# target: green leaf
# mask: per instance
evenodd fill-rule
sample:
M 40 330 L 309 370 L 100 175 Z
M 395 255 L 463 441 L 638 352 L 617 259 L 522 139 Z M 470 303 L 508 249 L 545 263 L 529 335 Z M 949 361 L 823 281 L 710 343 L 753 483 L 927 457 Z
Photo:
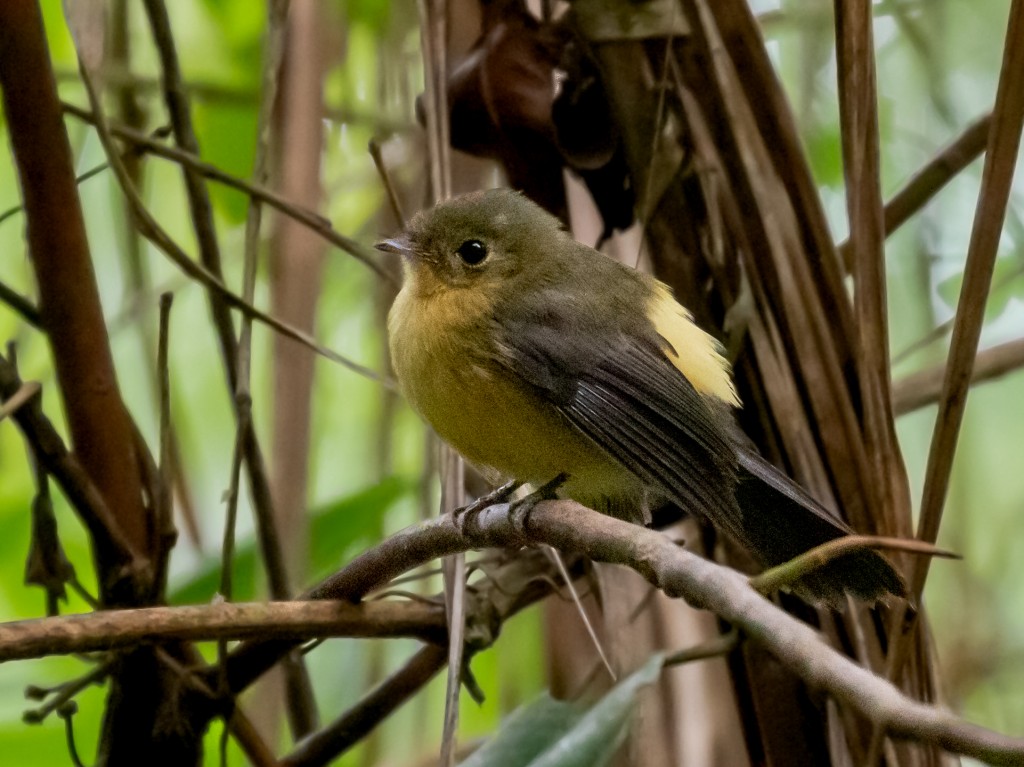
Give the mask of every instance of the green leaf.
M 656 654 L 650 658 L 646 664 L 613 688 L 587 712 L 583 718 L 567 733 L 540 756 L 529 763 L 529 767 L 600 767 L 608 762 L 626 735 L 633 710 L 637 692 L 657 679 L 662 669 L 663 654 Z
M 351 495 L 336 500 L 315 509 L 312 514 L 309 546 L 310 568 L 313 577 L 318 578 L 338 568 L 342 552 L 361 541 L 376 541 L 381 539 L 384 533 L 383 522 L 386 512 L 403 496 L 413 491 L 414 483 L 404 477 L 392 476 L 375 485 Z
M 657 653 L 642 667 L 613 688 L 588 710 L 582 704 L 557 701 L 546 695 L 529 705 L 516 710 L 496 737 L 472 754 L 460 767 L 585 767 L 600 767 L 608 762 L 626 735 L 638 690 L 656 680 L 662 668 L 663 656 Z
M 310 517 L 309 564 L 312 577 L 317 579 L 338 567 L 340 559 L 346 549 L 363 540 L 378 540 L 382 535 L 382 521 L 385 514 L 396 501 L 411 490 L 413 484 L 405 478 L 389 477 L 378 484 L 328 503 L 312 511 Z M 221 567 L 219 558 L 211 558 L 199 567 L 192 577 L 172 590 L 169 601 L 173 604 L 193 604 L 209 602 L 219 588 Z M 248 540 L 237 547 L 234 559 L 233 582 L 234 588 L 233 599 L 240 601 L 254 600 L 256 594 L 257 553 L 255 540 Z
M 585 708 L 578 703 L 555 700 L 548 693 L 531 703 L 518 708 L 510 715 L 498 734 L 461 763 L 459 767 L 520 767 L 527 764 L 555 743 L 576 725 L 585 712 Z

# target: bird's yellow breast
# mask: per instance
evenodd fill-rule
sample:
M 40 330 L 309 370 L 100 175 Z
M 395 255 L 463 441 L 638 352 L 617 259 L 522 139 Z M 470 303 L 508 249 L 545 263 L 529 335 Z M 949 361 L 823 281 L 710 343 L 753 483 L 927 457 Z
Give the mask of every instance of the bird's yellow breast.
M 526 482 L 545 482 L 564 472 L 571 474 L 571 485 L 588 485 L 599 494 L 614 494 L 624 471 L 588 439 L 570 425 L 554 406 L 538 398 L 526 383 L 494 361 L 484 325 L 491 308 L 483 291 L 450 289 L 418 296 L 408 280 L 389 314 L 389 335 L 393 366 L 407 400 L 445 441 L 474 463 Z

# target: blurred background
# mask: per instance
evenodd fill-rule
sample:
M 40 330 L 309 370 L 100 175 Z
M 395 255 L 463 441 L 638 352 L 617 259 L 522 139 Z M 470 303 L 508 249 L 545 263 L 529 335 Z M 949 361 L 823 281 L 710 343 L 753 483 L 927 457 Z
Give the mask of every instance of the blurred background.
M 367 245 L 398 228 L 368 145 L 375 141 L 408 215 L 428 202 L 425 136 L 415 114 L 425 75 L 414 0 L 292 0 L 294 54 L 286 59 L 281 96 L 289 106 L 276 117 L 272 185 L 286 198 L 319 211 L 338 232 Z M 308 584 L 335 570 L 374 542 L 435 510 L 438 494 L 430 445 L 416 415 L 374 381 L 281 342 L 257 324 L 253 352 L 253 414 L 276 478 L 292 490 L 278 502 L 295 515 L 284 540 L 296 584 Z M 131 230 L 119 187 L 103 169 L 79 185 L 122 392 L 149 445 L 156 445 L 158 414 L 154 373 L 159 293 L 174 291 L 169 340 L 172 405 L 182 463 L 177 495 L 179 542 L 172 555 L 169 597 L 173 604 L 206 603 L 215 595 L 235 422 L 203 291 Z M 1004 732 L 1024 731 L 1024 372 L 1016 371 L 973 389 L 962 432 L 939 545 L 963 554 L 963 562 L 934 562 L 925 592 L 947 701 L 970 720 Z M 936 153 L 992 107 L 1009 0 L 882 0 L 875 7 L 883 195 L 887 198 Z M 251 178 L 266 16 L 264 5 L 246 0 L 176 0 L 168 5 L 203 160 L 239 178 Z M 318 341 L 372 370 L 387 370 L 383 320 L 392 294 L 367 266 L 276 214 L 267 214 L 255 303 L 300 324 L 309 321 Z M 981 174 L 978 159 L 885 243 L 894 382 L 943 362 L 962 275 Z M 835 241 L 847 238 L 832 5 L 825 0 L 751 1 L 790 102 Z M 465 699 L 459 739 L 471 740 L 496 730 L 502 717 L 547 687 L 542 611 L 536 606 L 507 623 L 495 648 L 475 657 L 472 670 L 488 697 L 482 706 Z M 101 81 L 111 119 L 148 133 L 165 123 L 157 56 L 139 3 L 111 0 Z M 44 592 L 23 582 L 34 484 L 20 436 L 8 423 L 0 426 L 0 619 L 5 622 L 45 614 Z M 26 685 L 51 686 L 83 672 L 80 659 L 52 658 L 0 665 L 0 751 L 6 764 L 68 764 L 62 722 L 54 716 L 38 727 L 23 724 Z M 331 641 L 308 656 L 318 701 L 325 712 L 341 712 L 409 655 L 414 642 Z M 444 682 L 442 677 L 337 764 L 411 764 L 435 754 L 441 734 Z M 1018 171 L 987 310 L 982 349 L 1024 337 L 1024 175 Z M 0 148 L 0 274 L 4 283 L 25 296 L 36 295 L 19 213 L 18 183 L 5 134 Z M 136 170 L 148 209 L 191 254 L 197 250 L 178 166 L 149 156 Z M 58 423 L 61 410 L 43 337 L 0 302 L 0 340 L 16 342 L 22 378 L 42 381 L 45 410 Z M 216 183 L 209 184 L 227 284 L 240 286 L 247 196 Z M 43 0 L 46 28 L 61 96 L 68 103 L 87 106 L 62 3 Z M 936 406 L 928 405 L 899 416 L 897 426 L 915 501 L 919 498 Z M 256 599 L 267 593 L 256 555 L 248 497 L 242 493 L 234 599 Z M 60 497 L 56 499 L 60 537 L 82 585 L 94 591 L 87 534 Z M 80 695 L 75 727 L 78 749 L 87 756 L 95 750 L 104 692 L 96 687 Z M 103 149 L 89 124 L 66 117 L 79 175 L 104 164 Z M 496 163 L 457 158 L 456 186 L 500 184 Z M 580 192 L 569 191 L 569 211 L 582 239 L 593 244 L 599 231 L 591 205 Z M 452 36 L 468 47 L 480 18 L 474 3 L 452 1 Z M 268 723 L 278 719 L 272 686 L 259 686 L 249 699 Z M 636 231 L 614 235 L 608 248 L 636 253 Z M 84 612 L 90 607 L 72 590 L 62 612 Z M 304 395 L 303 366 L 312 373 L 310 394 Z M 209 732 L 211 760 L 221 726 Z

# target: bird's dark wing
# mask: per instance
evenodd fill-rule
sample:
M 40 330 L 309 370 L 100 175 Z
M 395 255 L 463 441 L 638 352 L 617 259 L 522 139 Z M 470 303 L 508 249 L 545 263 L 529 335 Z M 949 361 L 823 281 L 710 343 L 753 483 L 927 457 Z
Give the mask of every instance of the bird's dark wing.
M 532 315 L 519 306 L 516 317 L 499 318 L 499 360 L 560 411 L 571 424 L 648 485 L 658 488 L 687 511 L 701 515 L 748 546 L 735 498 L 737 462 L 735 451 L 720 420 L 731 415 L 718 411 L 670 362 L 658 344 L 663 343 L 653 332 L 648 336 L 628 335 L 617 329 L 588 328 L 586 333 L 564 326 L 553 304 L 548 304 L 540 315 Z
M 782 473 L 746 446 L 726 404 L 700 394 L 668 358 L 657 334 L 625 333 L 619 328 L 572 328 L 551 303 L 533 315 L 520 305 L 514 317 L 498 317 L 499 360 L 560 411 L 571 424 L 642 481 L 661 490 L 685 511 L 700 514 L 770 566 L 780 564 L 818 545 L 852 532 L 848 526 Z M 886 559 L 873 551 L 861 551 L 834 561 L 797 583 L 799 592 L 839 605 L 844 588 L 870 601 L 888 592 L 902 596 L 906 587 Z

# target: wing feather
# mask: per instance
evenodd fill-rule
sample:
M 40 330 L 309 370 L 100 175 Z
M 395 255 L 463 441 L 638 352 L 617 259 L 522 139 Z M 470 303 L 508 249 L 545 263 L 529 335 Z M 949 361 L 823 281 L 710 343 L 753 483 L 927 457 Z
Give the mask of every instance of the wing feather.
M 606 326 L 594 320 L 601 312 L 590 312 L 590 325 L 576 329 L 565 312 L 559 311 L 558 295 L 542 295 L 534 311 L 520 302 L 513 313 L 495 319 L 500 339 L 496 359 L 530 386 L 569 423 L 646 486 L 690 513 L 701 515 L 768 565 L 779 564 L 821 543 L 849 533 L 850 528 L 769 463 L 751 451 L 738 436 L 727 400 L 698 391 L 668 354 L 686 355 L 686 349 L 665 349 L 666 341 L 654 328 L 637 323 L 628 328 Z M 810 593 L 839 604 L 844 587 L 865 598 L 876 598 L 886 591 L 901 595 L 905 587 L 889 563 L 876 552 L 866 551 L 844 557 L 805 579 Z M 637 498 L 607 498 L 612 507 L 622 508 Z
M 665 343 L 652 328 L 648 337 L 629 336 L 619 331 L 602 335 L 606 342 L 595 348 L 571 343 L 577 335 L 567 330 L 550 304 L 537 316 L 524 315 L 502 322 L 501 361 L 538 390 L 577 429 L 646 484 L 661 488 L 664 498 L 671 500 L 688 512 L 700 514 L 747 545 L 734 495 L 737 461 L 735 451 L 719 420 L 723 417 L 666 356 L 659 344 Z

